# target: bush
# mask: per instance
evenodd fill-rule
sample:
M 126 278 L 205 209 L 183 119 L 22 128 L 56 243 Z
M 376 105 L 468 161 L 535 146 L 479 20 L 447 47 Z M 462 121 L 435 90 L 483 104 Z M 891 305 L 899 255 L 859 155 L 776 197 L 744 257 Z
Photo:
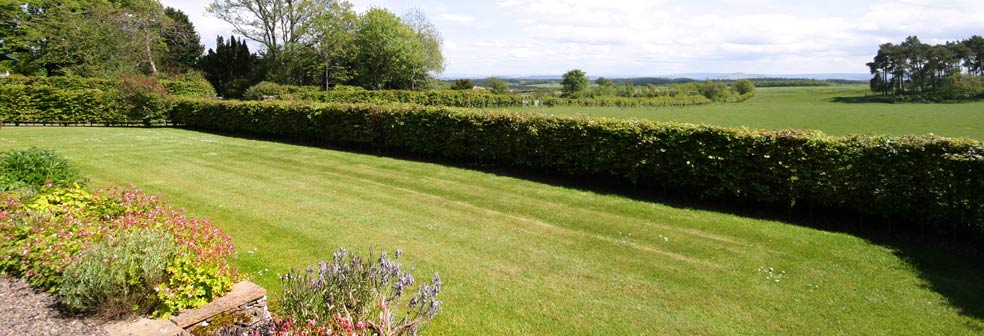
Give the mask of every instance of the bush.
M 172 111 L 175 120 L 195 128 L 286 138 L 302 138 L 329 144 L 400 151 L 424 156 L 553 172 L 566 175 L 604 177 L 620 183 L 726 201 L 750 202 L 769 206 L 814 207 L 849 209 L 880 218 L 895 219 L 893 232 L 926 233 L 965 242 L 984 242 L 984 145 L 972 139 L 950 139 L 933 136 L 870 136 L 830 137 L 819 132 L 754 130 L 632 120 L 523 114 L 412 105 L 304 104 L 217 102 L 181 100 Z
M 206 220 L 187 218 L 179 211 L 172 209 L 157 196 L 149 196 L 138 190 L 116 188 L 89 193 L 75 188 L 42 188 L 32 195 L 5 194 L 6 199 L 0 205 L 0 273 L 26 278 L 32 286 L 59 293 L 64 285 L 73 286 L 64 292 L 66 298 L 75 298 L 71 307 L 85 311 L 115 312 L 127 302 L 153 302 L 150 306 L 140 306 L 137 311 L 154 311 L 156 316 L 167 316 L 178 309 L 198 307 L 227 292 L 237 276 L 230 263 L 234 249 L 230 237 Z M 94 258 L 99 255 L 86 256 L 87 251 L 102 245 L 102 250 L 119 254 L 118 246 L 126 249 L 144 244 L 145 240 L 126 242 L 124 232 L 132 232 L 135 236 L 157 233 L 169 236 L 175 249 L 160 270 L 164 275 L 163 280 L 146 283 L 157 295 L 153 300 L 134 297 L 118 302 L 109 302 L 110 307 L 90 306 L 86 298 L 118 287 L 109 286 L 110 282 L 87 284 L 99 266 L 76 260 L 83 258 Z M 144 289 L 145 284 L 126 283 Z M 66 271 L 71 269 L 78 272 L 66 276 Z M 159 279 L 156 275 L 143 279 Z M 127 281 L 136 280 L 128 275 Z
M 439 276 L 435 274 L 430 284 L 419 286 L 414 294 L 404 299 L 404 294 L 410 293 L 415 281 L 412 275 L 404 270 L 402 265 L 396 261 L 402 254 L 398 249 L 391 260 L 385 251 L 375 260 L 371 253 L 366 260 L 343 249 L 333 254 L 333 262 L 321 262 L 315 270 L 310 268 L 305 272 L 291 272 L 281 277 L 282 293 L 279 301 L 282 312 L 290 318 L 299 321 L 312 321 L 328 330 L 354 332 L 365 335 L 416 335 L 420 328 L 435 317 L 440 310 L 442 304 L 437 299 L 442 284 Z
M 163 120 L 164 115 L 160 112 L 166 108 L 166 96 L 177 96 L 207 98 L 215 97 L 215 91 L 210 84 L 199 76 L 191 75 L 180 76 L 174 79 L 158 81 L 151 77 L 135 75 L 119 80 L 99 79 L 65 76 L 38 78 L 16 76 L 0 79 L 0 120 L 9 123 L 36 122 L 57 123 L 115 123 L 134 120 L 157 122 Z
M 122 84 L 120 88 L 123 100 L 126 104 L 127 117 L 131 120 L 141 120 L 148 126 L 153 122 L 164 121 L 165 113 L 168 104 L 167 95 L 167 90 L 164 86 L 157 82 L 156 78 L 137 75 L 133 75 L 127 77 L 122 80 Z
M 264 100 L 269 97 L 284 99 L 293 99 L 293 95 L 300 93 L 316 94 L 321 91 L 319 87 L 309 86 L 297 86 L 283 85 L 264 81 L 253 86 L 246 90 L 244 94 L 244 99 L 251 100 Z
M 188 97 L 209 98 L 213 98 L 217 96 L 216 90 L 213 87 L 208 81 L 203 78 L 187 78 L 189 79 L 177 80 L 163 80 L 159 82 L 166 88 L 168 95 Z
M 71 311 L 78 313 L 95 313 L 107 317 L 118 317 L 136 314 L 139 315 L 151 312 L 158 306 L 158 297 L 154 287 L 166 280 L 165 266 L 179 253 L 173 237 L 163 233 L 150 230 L 141 231 L 125 230 L 86 249 L 65 269 L 58 295 L 59 301 Z
M 0 192 L 33 186 L 38 187 L 49 183 L 62 186 L 74 184 L 82 184 L 86 181 L 81 175 L 77 167 L 71 162 L 54 151 L 32 147 L 27 149 L 15 150 L 0 153 Z

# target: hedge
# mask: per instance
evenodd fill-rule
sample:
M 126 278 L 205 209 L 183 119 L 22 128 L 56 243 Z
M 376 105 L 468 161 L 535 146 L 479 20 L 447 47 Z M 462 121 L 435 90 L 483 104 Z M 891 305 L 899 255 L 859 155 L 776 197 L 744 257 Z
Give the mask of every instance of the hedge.
M 671 190 L 710 199 L 798 207 L 805 206 L 846 209 L 899 222 L 894 229 L 961 240 L 972 236 L 973 242 L 984 242 L 984 146 L 973 139 L 951 139 L 933 136 L 830 136 L 814 131 L 771 131 L 631 120 L 495 112 L 455 108 L 411 105 L 305 104 L 278 102 L 225 102 L 182 99 L 176 102 L 171 110 L 173 121 L 195 128 L 285 138 L 299 138 L 334 144 L 403 151 L 420 155 L 560 173 L 577 176 L 609 176 L 622 183 Z
M 101 122 L 119 122 L 126 121 L 126 108 L 121 96 L 118 92 L 95 89 L 78 89 L 64 90 L 45 85 L 33 86 L 18 84 L 0 84 L 0 120 L 7 123 L 30 122 L 74 123 Z
M 399 103 L 433 106 L 443 106 L 481 108 L 532 106 L 538 105 L 551 107 L 558 106 L 610 107 L 671 107 L 695 105 L 711 103 L 712 101 L 700 95 L 665 96 L 650 98 L 605 97 L 571 99 L 558 97 L 536 97 L 496 94 L 488 92 L 461 90 L 415 91 L 403 90 L 365 90 L 337 89 L 322 91 L 309 87 L 295 87 L 262 83 L 252 89 L 253 94 L 247 94 L 247 99 L 260 100 L 261 96 L 275 96 L 281 100 L 302 100 L 326 103 L 380 104 Z
M 132 121 L 133 117 L 127 115 L 128 106 L 121 90 L 123 82 L 107 79 L 72 77 L 50 77 L 36 78 L 21 76 L 0 79 L 0 121 L 11 123 L 44 122 L 49 123 L 116 123 Z M 206 80 L 159 80 L 171 97 L 195 97 L 206 98 L 215 97 L 215 91 Z

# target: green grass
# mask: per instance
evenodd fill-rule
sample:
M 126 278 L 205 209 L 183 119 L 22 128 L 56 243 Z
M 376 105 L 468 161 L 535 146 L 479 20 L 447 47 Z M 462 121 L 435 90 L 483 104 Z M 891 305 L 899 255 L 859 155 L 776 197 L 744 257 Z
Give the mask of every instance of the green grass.
M 357 251 L 403 248 L 421 279 L 439 271 L 444 281 L 444 309 L 427 332 L 458 335 L 541 334 L 649 334 L 845 334 L 978 335 L 984 331 L 984 272 L 964 259 L 886 247 L 850 235 L 814 230 L 784 223 L 670 206 L 548 185 L 509 177 L 439 165 L 171 129 L 69 128 L 7 128 L 0 130 L 0 150 L 38 146 L 55 149 L 76 161 L 95 186 L 133 184 L 152 193 L 166 193 L 170 201 L 195 216 L 210 218 L 234 237 L 240 270 L 270 290 L 278 289 L 277 274 L 325 260 L 341 245 Z M 778 283 L 759 268 L 764 267 L 786 272 Z
M 728 126 L 746 126 L 752 128 L 779 129 L 817 129 L 829 134 L 838 135 L 874 133 L 900 135 L 922 135 L 930 133 L 950 137 L 968 137 L 984 140 L 984 102 L 949 104 L 920 104 L 844 103 L 834 101 L 839 97 L 862 97 L 870 92 L 865 85 L 840 85 L 823 87 L 758 88 L 756 97 L 742 103 L 705 105 L 675 108 L 585 108 L 579 107 L 529 108 L 506 108 L 511 111 L 529 111 L 562 115 L 586 115 L 600 117 L 635 118 Z

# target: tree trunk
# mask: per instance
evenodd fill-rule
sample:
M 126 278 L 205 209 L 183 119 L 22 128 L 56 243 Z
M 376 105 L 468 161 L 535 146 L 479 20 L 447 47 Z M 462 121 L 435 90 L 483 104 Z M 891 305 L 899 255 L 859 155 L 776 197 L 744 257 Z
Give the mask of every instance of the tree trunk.
M 155 62 L 153 56 L 151 45 L 151 38 L 149 30 L 146 24 L 143 27 L 145 39 L 145 45 L 147 56 L 147 60 L 150 66 L 152 74 L 156 77 L 158 74 L 158 70 Z

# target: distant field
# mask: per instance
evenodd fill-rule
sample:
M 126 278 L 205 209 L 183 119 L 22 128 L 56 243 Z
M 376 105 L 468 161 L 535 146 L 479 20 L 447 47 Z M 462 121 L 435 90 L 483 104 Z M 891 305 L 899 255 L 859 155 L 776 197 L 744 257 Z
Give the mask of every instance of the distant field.
M 930 133 L 951 137 L 970 137 L 984 140 L 984 102 L 953 104 L 895 104 L 873 103 L 842 103 L 833 101 L 838 97 L 860 97 L 870 93 L 866 85 L 843 85 L 826 87 L 758 88 L 756 97 L 743 103 L 731 104 L 715 104 L 676 108 L 590 108 L 568 107 L 542 108 L 507 108 L 511 111 L 528 111 L 564 115 L 583 115 L 622 118 L 642 118 L 660 121 L 670 121 L 728 126 L 745 126 L 753 128 L 780 129 L 817 129 L 829 134 L 838 135 L 874 133 L 899 135 L 914 134 L 922 135 Z
M 539 183 L 511 177 L 433 164 L 263 141 L 248 140 L 177 129 L 4 127 L 0 132 L 0 150 L 38 146 L 55 149 L 76 161 L 95 187 L 131 183 L 152 193 L 166 193 L 169 200 L 194 215 L 210 218 L 232 236 L 239 252 L 236 264 L 247 275 L 275 293 L 279 286 L 277 275 L 327 259 L 341 245 L 357 251 L 405 248 L 405 260 L 423 279 L 438 271 L 445 282 L 443 311 L 426 333 L 434 335 L 980 335 L 984 330 L 984 274 L 977 263 L 931 251 L 883 246 L 851 235 L 814 230 L 785 223 L 677 207 Z

